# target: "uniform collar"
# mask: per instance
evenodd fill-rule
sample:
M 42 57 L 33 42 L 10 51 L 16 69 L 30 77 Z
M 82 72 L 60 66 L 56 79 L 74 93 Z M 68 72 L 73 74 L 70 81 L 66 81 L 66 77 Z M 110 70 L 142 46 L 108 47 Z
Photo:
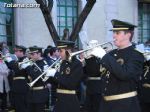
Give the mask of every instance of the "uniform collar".
M 132 44 L 130 45 L 129 46 L 122 49 L 117 49 L 117 51 L 124 51 L 129 49 L 133 49 L 134 47 Z

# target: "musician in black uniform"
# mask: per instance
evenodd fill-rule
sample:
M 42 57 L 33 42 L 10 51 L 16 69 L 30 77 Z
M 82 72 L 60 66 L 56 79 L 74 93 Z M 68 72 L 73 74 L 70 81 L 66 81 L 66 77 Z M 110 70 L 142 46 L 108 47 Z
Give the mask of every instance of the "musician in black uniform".
M 49 94 L 48 88 L 45 87 L 45 82 L 42 81 L 42 78 L 40 78 L 30 89 L 28 93 L 28 111 L 31 112 L 42 112 L 44 111 L 47 100 L 48 100 Z M 31 47 L 29 47 L 29 52 L 28 52 L 30 55 L 31 60 L 35 61 L 34 62 L 32 66 L 31 65 L 30 63 L 26 63 L 22 64 L 21 68 L 25 69 L 28 74 L 28 78 L 30 81 L 30 82 L 34 81 L 37 77 L 43 73 L 45 69 L 46 68 L 48 67 L 47 62 L 41 57 L 42 53 L 42 48 L 35 46 Z
M 44 57 L 50 67 L 58 58 L 59 56 L 59 51 L 57 47 L 53 47 L 45 49 L 44 54 L 45 54 Z M 47 106 L 51 105 L 49 106 L 51 106 L 51 110 L 53 110 L 56 100 L 56 85 L 52 83 L 50 85 L 48 82 L 47 86 L 49 87 L 50 93 L 50 97 L 48 103 L 47 101 Z
M 141 77 L 141 81 L 139 91 L 139 95 L 140 101 L 142 112 L 150 112 L 150 58 L 149 54 L 145 56 L 144 71 L 143 75 Z
M 93 50 L 93 54 L 94 54 L 101 58 L 102 64 L 104 68 L 105 66 L 106 72 L 101 76 L 102 78 L 102 95 L 103 99 L 102 99 L 99 112 L 140 112 L 140 108 L 139 103 L 137 96 L 137 83 L 139 82 L 140 76 L 143 72 L 143 67 L 144 59 L 143 55 L 132 46 L 131 42 L 135 26 L 129 23 L 114 19 L 114 20 L 111 21 L 113 26 L 112 31 L 113 31 L 114 45 L 118 47 L 118 48 L 113 50 L 110 52 L 106 54 L 105 50 L 100 47 Z
M 6 59 L 8 67 L 14 71 L 14 74 L 12 83 L 11 87 L 12 95 L 13 99 L 12 99 L 14 104 L 13 105 L 15 109 L 16 112 L 26 112 L 27 110 L 27 94 L 28 90 L 27 79 L 27 75 L 25 71 L 26 70 L 21 69 L 19 66 L 19 62 L 21 62 L 25 60 L 26 60 L 25 51 L 26 53 L 26 48 L 23 46 L 16 45 L 14 50 L 16 57 L 17 55 L 18 61 L 13 60 L 9 55 L 6 55 Z
M 86 79 L 86 103 L 85 101 L 86 105 L 86 108 L 87 112 L 98 112 L 99 110 L 100 103 L 101 99 L 101 84 L 100 69 L 100 59 L 94 56 L 87 56 L 87 58 L 85 54 L 85 61 L 84 72 L 87 78 Z M 89 47 L 93 47 L 98 44 L 98 41 L 96 40 L 91 40 L 89 43 Z
M 60 68 L 56 74 L 55 72 L 57 71 L 54 69 L 49 70 L 48 75 L 49 76 L 54 77 L 53 80 L 58 84 L 57 91 L 57 99 L 56 104 L 54 108 L 54 112 L 80 112 L 80 106 L 79 101 L 76 94 L 76 90 L 79 85 L 83 75 L 83 71 L 81 62 L 77 59 L 75 58 L 77 57 L 72 57 L 72 59 L 69 59 L 69 53 L 71 53 L 74 46 L 74 42 L 68 41 L 58 41 L 58 46 L 56 47 L 60 48 L 60 54 L 62 61 L 60 67 Z
M 50 52 L 49 63 L 50 65 L 54 63 L 59 57 L 59 49 L 56 47 L 52 47 L 49 52 Z M 56 102 L 57 94 L 56 96 L 56 91 L 57 85 L 56 85 L 53 83 L 51 83 L 51 109 L 53 110 L 54 107 Z

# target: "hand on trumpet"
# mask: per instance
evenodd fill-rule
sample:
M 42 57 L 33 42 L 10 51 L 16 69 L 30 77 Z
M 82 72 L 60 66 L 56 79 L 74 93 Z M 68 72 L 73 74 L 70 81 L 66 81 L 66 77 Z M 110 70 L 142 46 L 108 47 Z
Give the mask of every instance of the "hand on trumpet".
M 10 53 L 7 53 L 4 58 L 5 61 L 7 62 L 11 62 L 13 60 L 10 55 Z
M 56 72 L 56 69 L 52 68 L 48 70 L 47 69 L 46 76 L 47 77 L 54 77 Z
M 88 51 L 83 53 L 84 58 L 87 59 L 91 58 L 93 56 L 91 54 L 92 50 L 90 50 Z M 84 62 L 84 59 L 80 60 Z
M 144 56 L 147 62 L 148 61 L 150 60 L 150 55 L 146 55 Z
M 139 44 L 135 46 L 135 48 L 138 52 L 142 53 L 146 53 L 145 52 L 144 44 Z
M 26 69 L 27 67 L 31 65 L 31 64 L 28 58 L 25 58 L 22 63 L 21 65 L 20 63 L 20 68 L 22 69 Z
M 103 57 L 106 53 L 106 51 L 100 46 L 98 47 L 97 47 L 92 50 L 91 55 L 92 55 L 99 58 L 103 58 Z

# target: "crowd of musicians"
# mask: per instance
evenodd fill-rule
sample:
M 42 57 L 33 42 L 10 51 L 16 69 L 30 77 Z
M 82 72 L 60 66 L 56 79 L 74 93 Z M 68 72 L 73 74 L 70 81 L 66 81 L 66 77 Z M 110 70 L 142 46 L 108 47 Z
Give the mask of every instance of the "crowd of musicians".
M 87 112 L 150 112 L 150 73 L 149 69 L 150 65 L 150 58 L 149 53 L 145 55 L 145 51 L 139 47 L 132 44 L 132 40 L 136 26 L 127 22 L 122 21 L 114 19 L 110 22 L 112 22 L 113 28 L 109 31 L 113 31 L 113 44 L 118 48 L 105 52 L 107 51 L 101 47 L 103 46 L 97 46 L 99 42 L 95 40 L 90 41 L 88 45 L 89 50 L 85 50 L 85 52 L 80 53 L 77 55 L 70 55 L 73 53 L 79 51 L 75 51 L 75 43 L 71 41 L 67 40 L 58 40 L 56 47 L 49 46 L 45 49 L 43 54 L 43 48 L 36 46 L 32 46 L 27 48 L 23 46 L 19 45 L 15 45 L 14 50 L 14 55 L 10 53 L 5 43 L 1 44 L 0 51 L 0 87 L 1 109 L 2 112 L 7 112 L 8 101 L 11 109 L 8 111 L 17 112 L 45 112 L 47 108 L 49 112 L 81 112 L 81 105 L 81 103 L 84 109 L 82 111 Z

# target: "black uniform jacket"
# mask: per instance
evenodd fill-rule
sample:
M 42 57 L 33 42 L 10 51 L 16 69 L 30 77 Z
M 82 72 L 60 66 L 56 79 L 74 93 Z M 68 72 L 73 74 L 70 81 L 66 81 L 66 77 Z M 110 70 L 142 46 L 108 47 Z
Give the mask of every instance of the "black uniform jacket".
M 81 79 L 82 81 L 83 74 L 83 70 L 81 62 L 74 57 L 71 62 L 70 62 L 66 60 L 62 61 L 59 72 L 57 72 L 54 78 L 55 82 L 58 84 L 58 88 L 56 89 L 67 90 L 77 90 L 78 85 L 79 86 Z M 79 107 L 80 107 L 78 99 L 76 95 L 77 94 L 57 93 L 57 98 L 58 98 L 56 102 L 56 106 L 55 107 L 54 112 L 80 112 Z
M 101 79 L 100 74 L 100 59 L 95 57 L 92 57 L 88 59 L 85 59 L 85 63 L 86 63 L 84 67 L 84 73 L 86 77 L 86 83 L 85 83 L 87 87 L 86 91 L 87 91 L 88 94 L 96 94 L 94 93 L 98 94 L 96 93 L 100 94 L 101 92 L 101 82 L 100 77 Z M 97 80 L 95 79 L 93 80 L 89 78 L 94 78 L 92 77 L 97 78 Z
M 143 72 L 143 68 L 144 58 L 142 54 L 135 50 L 133 46 L 129 46 L 129 47 L 122 49 L 118 50 L 116 49 L 112 51 L 107 54 L 102 58 L 102 62 L 103 66 L 107 69 L 105 74 L 102 75 L 102 95 L 103 97 L 107 96 L 118 95 L 130 92 L 136 91 L 137 89 L 137 84 L 139 81 L 140 77 Z M 101 110 L 100 112 L 139 112 L 140 110 L 138 103 L 137 97 L 135 95 L 134 97 L 124 98 L 116 100 L 108 101 L 104 100 L 102 101 Z
M 141 82 L 139 86 L 139 92 L 140 102 L 143 103 L 150 103 L 150 60 L 148 61 L 146 61 L 144 65 L 144 72 L 142 76 L 141 77 Z
M 28 89 L 29 89 L 27 83 L 28 82 L 27 78 L 27 74 L 25 70 L 24 69 L 20 69 L 19 65 L 18 67 L 18 62 L 22 62 L 26 57 L 22 57 L 21 59 L 20 57 L 18 61 L 14 61 L 14 60 L 8 63 L 7 64 L 9 69 L 13 70 L 14 72 L 12 84 L 11 86 L 12 92 L 19 93 L 27 93 Z
M 49 92 L 48 93 L 48 88 L 45 87 L 45 82 L 43 82 L 41 78 L 30 88 L 28 95 L 28 99 L 30 103 L 44 103 L 48 100 L 48 96 Z M 37 77 L 43 73 L 44 67 L 44 66 L 48 66 L 45 60 L 43 59 L 39 60 L 37 60 L 32 66 L 28 66 L 26 69 L 26 73 L 27 72 L 29 76 L 28 79 L 29 77 L 30 82 L 34 81 Z

